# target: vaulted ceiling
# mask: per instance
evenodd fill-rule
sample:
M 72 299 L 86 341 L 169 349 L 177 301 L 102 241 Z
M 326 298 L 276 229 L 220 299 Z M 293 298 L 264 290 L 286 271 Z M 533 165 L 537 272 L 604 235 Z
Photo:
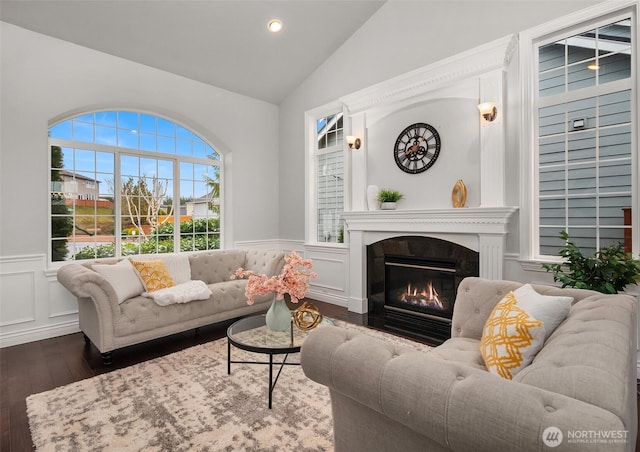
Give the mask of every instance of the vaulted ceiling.
M 290 0 L 286 1 L 198 0 L 1 0 L 0 5 L 0 20 L 34 31 L 242 94 L 276 104 L 292 91 L 383 5 L 384 0 Z M 267 23 L 274 18 L 282 20 L 284 27 L 280 33 L 269 33 Z

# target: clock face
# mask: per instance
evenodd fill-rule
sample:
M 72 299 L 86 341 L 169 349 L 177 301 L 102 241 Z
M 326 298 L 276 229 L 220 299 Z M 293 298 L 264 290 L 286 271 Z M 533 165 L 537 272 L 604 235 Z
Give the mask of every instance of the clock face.
M 424 123 L 417 123 L 409 126 L 401 132 L 396 141 L 394 149 L 394 158 L 399 168 L 404 171 L 411 174 L 417 174 L 425 171 L 431 167 L 436 161 L 439 155 L 441 146 L 441 142 L 439 134 L 431 125 Z

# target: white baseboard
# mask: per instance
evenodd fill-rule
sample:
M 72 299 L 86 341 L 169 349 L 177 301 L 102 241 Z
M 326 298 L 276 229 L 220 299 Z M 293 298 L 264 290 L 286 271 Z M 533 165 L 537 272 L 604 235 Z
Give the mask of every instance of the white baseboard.
M 0 348 L 2 348 L 37 341 L 80 332 L 78 320 L 74 320 L 57 324 L 22 330 L 10 333 L 7 333 L 0 335 Z
M 348 308 L 348 299 L 344 296 L 329 294 L 322 292 L 313 291 L 311 288 L 307 293 L 307 297 L 312 299 L 336 305 L 343 307 Z

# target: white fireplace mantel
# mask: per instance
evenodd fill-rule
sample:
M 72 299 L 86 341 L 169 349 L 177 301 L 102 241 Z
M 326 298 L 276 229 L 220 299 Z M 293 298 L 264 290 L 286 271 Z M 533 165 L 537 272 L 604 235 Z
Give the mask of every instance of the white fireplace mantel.
M 506 234 L 509 218 L 518 209 L 514 207 L 478 207 L 476 208 L 439 209 L 415 210 L 384 210 L 344 212 L 343 216 L 349 232 L 360 231 L 378 232 L 445 233 L 480 234 Z
M 420 235 L 437 237 L 467 246 L 479 252 L 480 266 L 480 277 L 491 279 L 502 279 L 505 242 L 510 217 L 518 209 L 514 207 L 475 207 L 477 208 L 376 211 L 360 211 L 344 212 L 343 216 L 345 220 L 349 243 L 349 311 L 367 313 L 368 303 L 366 296 L 366 246 L 383 239 L 404 235 Z

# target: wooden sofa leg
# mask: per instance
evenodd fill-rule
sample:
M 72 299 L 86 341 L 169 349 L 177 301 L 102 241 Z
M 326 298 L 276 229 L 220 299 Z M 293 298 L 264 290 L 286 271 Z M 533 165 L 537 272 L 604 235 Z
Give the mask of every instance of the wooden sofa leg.
M 102 359 L 103 357 L 103 362 L 104 366 L 108 366 L 112 365 L 112 352 L 104 352 L 106 353 L 101 353 Z

